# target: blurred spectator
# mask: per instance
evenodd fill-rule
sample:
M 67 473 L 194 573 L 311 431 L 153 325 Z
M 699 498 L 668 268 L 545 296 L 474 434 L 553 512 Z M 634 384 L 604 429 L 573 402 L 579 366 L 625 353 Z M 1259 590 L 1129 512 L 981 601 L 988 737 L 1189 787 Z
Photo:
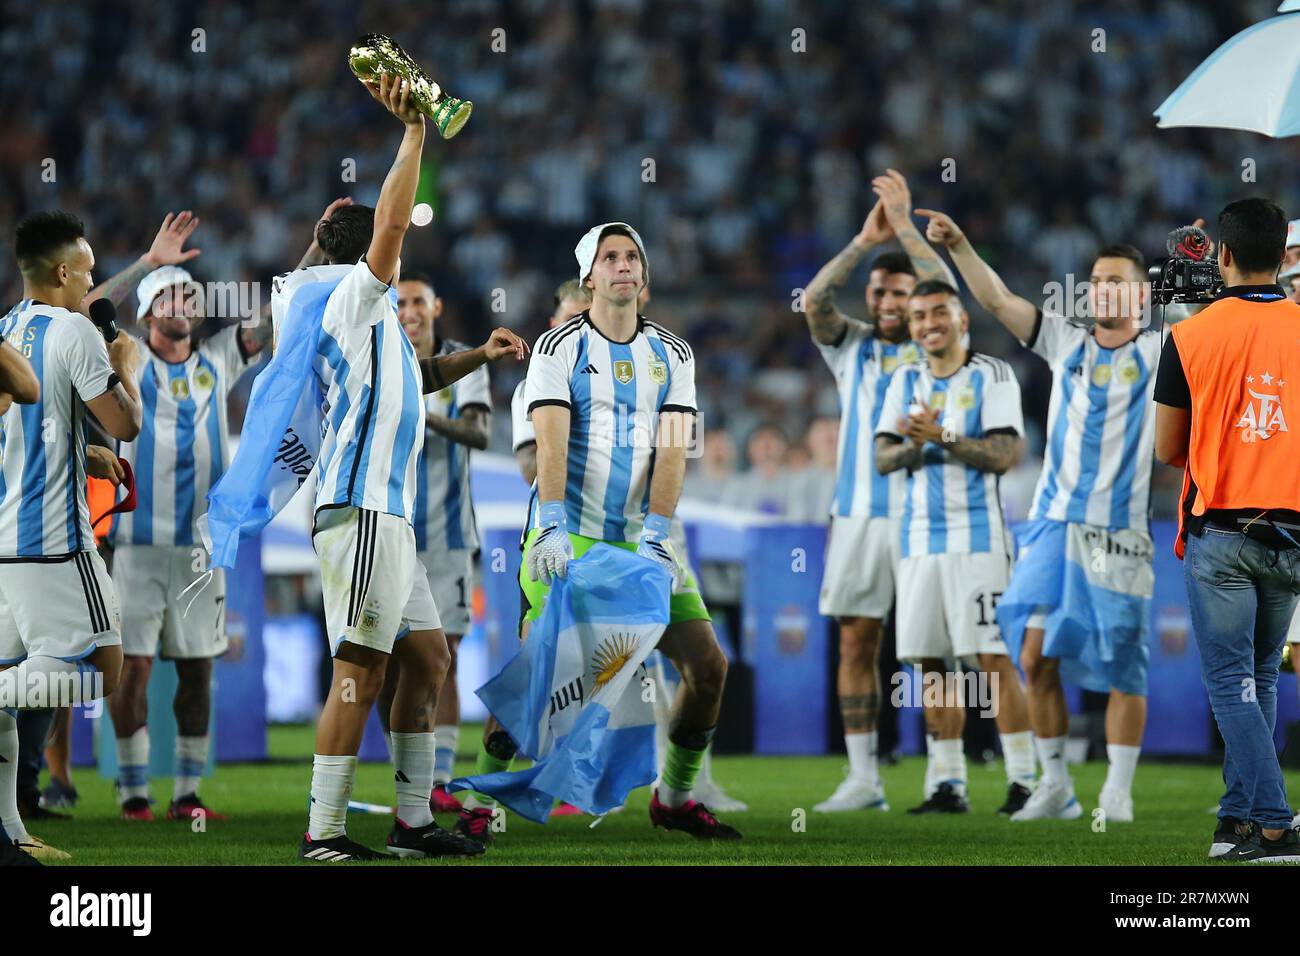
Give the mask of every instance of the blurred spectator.
M 728 486 L 727 502 L 735 507 L 782 516 L 787 512 L 793 487 L 791 475 L 786 463 L 788 442 L 780 428 L 771 424 L 763 424 L 754 429 L 746 443 L 748 469 L 734 479 Z

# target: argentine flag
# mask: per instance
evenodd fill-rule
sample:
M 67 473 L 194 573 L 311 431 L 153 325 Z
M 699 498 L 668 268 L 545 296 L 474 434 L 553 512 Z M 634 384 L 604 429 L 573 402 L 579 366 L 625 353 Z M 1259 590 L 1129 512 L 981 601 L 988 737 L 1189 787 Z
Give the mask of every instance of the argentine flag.
M 240 539 L 256 535 L 287 504 L 314 469 L 323 436 L 322 398 L 313 369 L 325 307 L 332 292 L 354 267 L 350 264 L 307 267 L 276 278 L 271 304 L 278 343 L 272 359 L 254 381 L 238 448 L 230 466 L 208 494 L 209 510 L 199 524 L 214 567 L 233 568 Z M 396 291 L 390 289 L 389 294 L 396 308 Z
M 519 747 L 520 754 L 536 761 L 529 769 L 453 779 L 449 790 L 469 789 L 489 794 L 523 817 L 545 823 L 557 798 L 598 816 L 623 805 L 630 790 L 652 783 L 656 773 L 653 695 L 645 664 L 669 622 L 669 572 L 630 551 L 598 543 L 579 559 L 569 562 L 567 576 L 553 583 L 542 612 L 519 653 L 476 693 Z

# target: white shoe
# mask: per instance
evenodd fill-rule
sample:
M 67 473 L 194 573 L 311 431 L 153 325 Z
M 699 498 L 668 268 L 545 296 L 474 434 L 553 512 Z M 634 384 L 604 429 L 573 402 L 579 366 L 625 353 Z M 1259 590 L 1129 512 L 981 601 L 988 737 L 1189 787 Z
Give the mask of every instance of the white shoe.
M 823 813 L 842 812 L 868 809 L 889 810 L 883 787 L 880 783 L 863 780 L 850 774 L 842 782 L 830 798 L 814 806 L 813 811 Z
M 1103 789 L 1100 794 L 1098 804 L 1103 813 L 1105 822 L 1116 822 L 1131 823 L 1134 819 L 1133 802 L 1131 796 L 1118 795 Z
M 1300 812 L 1297 812 L 1293 818 L 1291 826 L 1292 829 L 1300 828 Z
M 711 810 L 726 813 L 746 812 L 748 808 L 747 804 L 730 796 L 713 780 L 697 781 L 692 793 L 693 799 L 703 803 Z
M 1071 820 L 1079 818 L 1083 812 L 1082 806 L 1076 798 L 1071 784 L 1051 784 L 1041 779 L 1022 809 L 1011 815 L 1010 819 L 1015 822 L 1019 822 L 1048 819 L 1060 819 Z

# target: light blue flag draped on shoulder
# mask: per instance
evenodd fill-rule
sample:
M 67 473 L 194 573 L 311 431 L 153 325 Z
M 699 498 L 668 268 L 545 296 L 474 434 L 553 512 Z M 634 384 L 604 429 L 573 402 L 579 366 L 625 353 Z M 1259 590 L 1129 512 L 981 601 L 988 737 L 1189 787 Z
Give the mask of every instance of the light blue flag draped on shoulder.
M 533 821 L 545 823 L 557 799 L 599 816 L 623 805 L 630 790 L 650 784 L 656 773 L 653 698 L 644 690 L 649 681 L 645 664 L 669 622 L 670 581 L 667 571 L 630 551 L 598 543 L 579 559 L 569 562 L 567 576 L 553 583 L 542 612 L 519 653 L 476 693 L 519 747 L 520 754 L 536 761 L 529 769 L 458 778 L 447 785 L 450 790 L 470 789 L 491 795 L 507 807 Z
M 344 264 L 307 267 L 277 278 L 271 301 L 278 345 L 270 362 L 254 381 L 237 452 L 230 466 L 209 492 L 206 541 L 213 567 L 233 568 L 240 539 L 256 535 L 280 511 L 312 473 L 319 453 L 323 430 L 322 397 L 312 369 L 325 309 L 330 295 L 354 267 Z M 389 290 L 395 306 L 396 293 Z

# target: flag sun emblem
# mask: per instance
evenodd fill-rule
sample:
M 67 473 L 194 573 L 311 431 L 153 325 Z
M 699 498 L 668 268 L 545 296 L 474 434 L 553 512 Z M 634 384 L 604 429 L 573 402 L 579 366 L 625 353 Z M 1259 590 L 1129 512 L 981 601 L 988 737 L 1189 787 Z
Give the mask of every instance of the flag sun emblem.
M 620 634 L 603 641 L 594 651 L 591 663 L 591 667 L 594 675 L 595 691 L 599 691 L 604 686 L 611 681 L 635 653 L 637 642 L 631 635 Z

